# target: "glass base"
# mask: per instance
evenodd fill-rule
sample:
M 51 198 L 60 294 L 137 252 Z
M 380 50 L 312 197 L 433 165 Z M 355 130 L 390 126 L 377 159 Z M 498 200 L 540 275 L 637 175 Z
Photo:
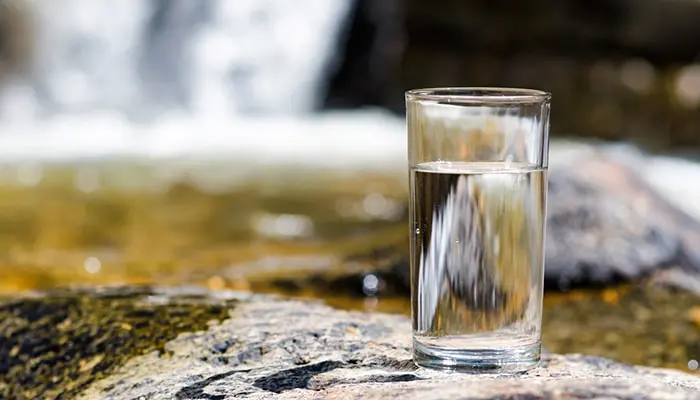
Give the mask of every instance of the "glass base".
M 413 343 L 413 355 L 414 363 L 420 367 L 476 373 L 520 373 L 528 371 L 536 367 L 539 363 L 541 355 L 541 348 L 540 344 L 516 347 L 487 349 L 457 349 L 440 347 L 424 344 L 414 338 Z

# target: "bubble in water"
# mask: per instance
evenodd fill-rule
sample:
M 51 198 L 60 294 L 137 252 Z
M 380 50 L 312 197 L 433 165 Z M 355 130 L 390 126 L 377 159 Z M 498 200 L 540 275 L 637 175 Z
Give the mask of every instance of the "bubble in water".
M 95 257 L 88 257 L 84 262 L 84 267 L 87 272 L 91 274 L 95 274 L 99 272 L 101 269 L 101 264 L 100 260 Z
M 699 364 L 698 360 L 693 359 L 688 362 L 688 368 L 693 371 L 697 371 L 700 366 L 700 362 Z
M 366 295 L 374 295 L 378 292 L 379 286 L 379 279 L 375 275 L 369 274 L 364 277 L 363 282 L 363 290 Z

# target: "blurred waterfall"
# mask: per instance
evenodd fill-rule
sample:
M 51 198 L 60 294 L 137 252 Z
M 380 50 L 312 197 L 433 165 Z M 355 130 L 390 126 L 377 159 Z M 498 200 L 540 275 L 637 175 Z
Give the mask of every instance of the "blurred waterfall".
M 124 0 L 117 2 L 102 0 L 33 0 L 27 8 L 35 28 L 35 55 L 31 81 L 26 83 L 38 102 L 51 111 L 66 112 L 111 108 L 127 112 L 144 106 L 166 108 L 176 105 L 196 112 L 249 113 L 303 113 L 312 110 L 326 70 L 333 59 L 335 45 L 346 18 L 351 0 L 302 0 L 291 2 L 283 0 Z
M 360 163 L 402 143 L 400 135 L 386 132 L 402 132 L 402 120 L 377 112 L 341 113 L 321 116 L 314 113 L 329 70 L 334 66 L 336 49 L 353 0 L 119 0 L 2 0 L 9 4 L 21 2 L 34 29 L 33 63 L 24 76 L 0 87 L 0 117 L 5 128 L 0 135 L 0 158 L 96 158 L 114 155 L 139 155 L 153 158 L 217 152 L 234 158 L 240 154 L 259 162 L 272 162 L 286 158 L 291 162 L 309 161 L 318 156 L 321 162 L 351 161 Z M 403 155 L 402 145 L 394 154 Z

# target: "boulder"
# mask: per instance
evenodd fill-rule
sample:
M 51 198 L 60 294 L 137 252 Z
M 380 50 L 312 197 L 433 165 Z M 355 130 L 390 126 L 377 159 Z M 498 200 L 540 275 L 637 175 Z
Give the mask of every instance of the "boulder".
M 653 162 L 652 158 L 630 150 L 582 145 L 554 147 L 550 168 L 546 243 L 545 279 L 551 286 L 567 287 L 571 285 L 603 285 L 619 282 L 638 281 L 668 269 L 679 269 L 690 275 L 700 276 L 700 222 L 686 211 L 692 198 L 671 201 L 661 187 L 655 187 L 645 177 L 646 170 L 644 164 Z M 680 175 L 684 172 L 680 169 L 675 172 Z
M 697 399 L 700 392 L 700 377 L 674 370 L 632 366 L 601 358 L 574 354 L 567 355 L 545 354 L 539 367 L 522 375 L 474 375 L 419 369 L 411 361 L 410 321 L 402 316 L 339 311 L 315 302 L 290 301 L 272 297 L 224 291 L 216 292 L 195 289 L 113 288 L 68 291 L 48 294 L 35 294 L 0 302 L 0 398 L 5 398 L 154 399 L 317 399 L 321 398 L 412 399 L 432 398 L 437 399 L 536 399 L 559 398 L 579 399 L 608 398 Z M 118 318 L 91 319 L 97 309 L 107 315 L 111 310 L 122 310 Z M 150 341 L 153 345 L 140 348 L 134 347 L 134 340 Z M 229 319 L 222 319 L 221 309 L 226 309 Z M 52 367 L 57 375 L 46 374 Z M 65 302 L 82 306 L 65 306 Z
M 555 141 L 552 146 L 550 158 L 545 264 L 545 289 L 558 291 L 584 287 L 600 287 L 632 282 L 637 283 L 649 280 L 700 294 L 700 209 L 697 205 L 700 191 L 688 183 L 700 180 L 700 164 L 666 159 L 670 166 L 661 166 L 659 160 L 628 146 L 609 146 L 586 143 Z M 401 242 L 379 246 L 371 252 L 350 257 L 348 261 L 365 263 L 376 267 L 372 270 L 387 283 L 382 289 L 390 293 L 407 293 L 410 286 L 407 234 Z M 356 282 L 361 282 L 366 271 L 348 269 L 346 277 L 333 279 L 338 283 L 342 282 L 347 287 L 353 276 Z M 320 280 L 324 274 L 312 274 L 307 280 Z

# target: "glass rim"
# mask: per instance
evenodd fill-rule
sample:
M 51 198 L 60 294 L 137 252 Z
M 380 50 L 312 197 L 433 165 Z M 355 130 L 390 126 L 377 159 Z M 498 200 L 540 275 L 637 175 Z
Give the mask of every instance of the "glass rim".
M 541 90 L 536 89 L 505 87 L 436 87 L 430 88 L 411 89 L 405 92 L 406 101 L 421 102 L 432 102 L 462 104 L 522 104 L 545 103 L 551 101 L 551 93 Z

